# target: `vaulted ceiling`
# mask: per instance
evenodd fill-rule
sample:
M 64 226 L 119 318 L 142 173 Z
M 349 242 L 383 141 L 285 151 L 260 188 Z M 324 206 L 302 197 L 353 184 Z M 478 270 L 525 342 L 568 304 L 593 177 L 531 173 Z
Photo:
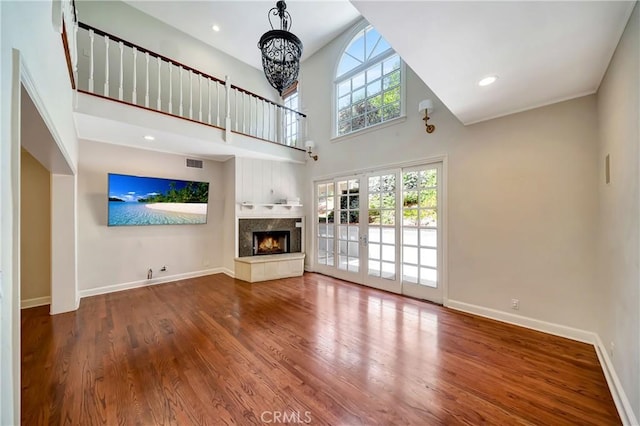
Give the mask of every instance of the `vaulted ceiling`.
M 301 38 L 305 46 L 304 60 L 356 22 L 361 14 L 374 25 L 406 62 L 462 123 L 469 124 L 593 93 L 597 90 L 635 3 L 630 1 L 512 2 L 474 2 L 440 1 L 290 0 L 286 3 L 293 18 L 292 31 Z M 261 34 L 270 29 L 267 18 L 267 11 L 275 5 L 275 1 L 150 1 L 128 0 L 128 4 L 213 46 L 257 68 L 261 66 L 257 42 Z M 491 86 L 479 87 L 477 82 L 487 75 L 496 75 L 499 79 Z M 221 27 L 219 32 L 212 31 L 213 24 Z

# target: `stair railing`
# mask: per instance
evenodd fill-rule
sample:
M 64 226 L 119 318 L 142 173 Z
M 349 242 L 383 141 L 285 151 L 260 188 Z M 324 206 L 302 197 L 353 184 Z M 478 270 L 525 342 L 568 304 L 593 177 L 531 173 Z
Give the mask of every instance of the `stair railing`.
M 231 133 L 236 133 L 302 150 L 301 132 L 305 127 L 306 115 L 232 84 L 228 76 L 223 80 L 84 23 L 77 21 L 72 1 L 62 2 L 72 6 L 63 11 L 64 19 L 63 37 L 72 85 L 78 91 L 162 113 L 225 130 L 228 139 Z

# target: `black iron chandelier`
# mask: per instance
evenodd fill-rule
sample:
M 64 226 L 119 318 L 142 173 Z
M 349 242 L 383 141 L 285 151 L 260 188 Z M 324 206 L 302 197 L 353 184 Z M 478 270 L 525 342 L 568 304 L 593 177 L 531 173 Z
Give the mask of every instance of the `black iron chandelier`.
M 263 34 L 259 41 L 258 46 L 262 54 L 262 62 L 265 76 L 271 85 L 278 91 L 280 95 L 287 89 L 297 82 L 300 60 L 303 49 L 303 45 L 299 38 L 289 31 L 292 20 L 290 15 L 286 10 L 286 6 L 285 1 L 281 0 L 276 2 L 276 7 L 269 10 L 268 15 L 269 22 L 272 29 Z M 280 20 L 280 29 L 273 29 L 273 25 L 271 21 L 271 16 L 278 16 Z

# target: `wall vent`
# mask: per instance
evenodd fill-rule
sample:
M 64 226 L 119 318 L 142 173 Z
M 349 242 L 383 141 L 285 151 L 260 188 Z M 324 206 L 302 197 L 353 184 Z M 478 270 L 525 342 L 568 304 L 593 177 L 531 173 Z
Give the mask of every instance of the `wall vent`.
M 192 159 L 186 159 L 186 165 L 187 167 L 203 169 L 203 162 L 202 160 Z

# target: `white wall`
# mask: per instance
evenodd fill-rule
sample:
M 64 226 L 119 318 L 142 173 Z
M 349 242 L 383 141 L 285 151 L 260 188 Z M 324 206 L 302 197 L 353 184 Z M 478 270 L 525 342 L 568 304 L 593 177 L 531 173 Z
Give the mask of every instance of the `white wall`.
M 607 350 L 611 350 L 611 342 L 615 345 L 611 358 L 636 418 L 640 420 L 640 289 L 639 252 L 640 236 L 639 157 L 640 131 L 639 126 L 640 106 L 640 9 L 637 4 L 598 91 L 597 100 L 600 139 L 598 157 L 598 192 L 600 203 L 598 250 L 599 270 L 597 285 L 600 297 L 598 306 L 599 320 L 598 332 Z M 610 155 L 611 173 L 610 185 L 604 182 L 604 164 L 606 155 Z
M 261 71 L 250 66 L 221 51 L 214 48 L 120 1 L 77 1 L 79 20 L 114 35 L 218 78 L 224 80 L 226 75 L 230 76 L 232 84 L 239 86 L 252 92 L 273 100 L 277 99 L 277 94 L 267 82 Z
M 187 168 L 185 162 L 186 157 L 88 141 L 81 141 L 78 186 L 78 244 L 79 284 L 80 294 L 84 295 L 113 290 L 112 286 L 135 283 L 144 285 L 149 267 L 153 269 L 155 278 L 169 277 L 184 274 L 188 275 L 223 267 L 224 221 L 224 182 L 223 163 L 205 160 L 203 169 Z M 209 204 L 207 225 L 171 225 L 107 227 L 107 173 L 116 173 L 155 177 L 162 177 L 209 182 Z M 167 265 L 167 272 L 160 272 L 160 267 Z
M 29 74 L 30 93 L 37 92 L 39 105 L 46 116 L 47 124 L 54 134 L 56 142 L 73 170 L 77 162 L 77 145 L 72 116 L 72 94 L 60 34 L 55 31 L 53 24 L 52 1 L 1 1 L 0 6 L 0 30 L 1 34 L 0 63 L 0 103 L 0 139 L 3 147 L 0 160 L 2 164 L 0 178 L 2 185 L 1 199 L 2 205 L 2 249 L 0 269 L 3 273 L 2 284 L 2 320 L 0 348 L 0 372 L 3 379 L 1 384 L 0 423 L 13 424 L 19 421 L 19 324 L 16 320 L 19 303 L 19 291 L 11 291 L 19 274 L 17 270 L 18 248 L 12 231 L 13 225 L 20 224 L 13 209 L 18 200 L 11 194 L 19 190 L 19 180 L 15 174 L 19 167 L 19 139 L 12 140 L 11 135 L 20 120 L 12 119 L 19 94 L 19 90 L 12 92 L 12 75 L 19 75 L 20 69 L 14 69 L 14 48 L 18 51 L 25 75 Z M 12 150 L 18 154 L 11 156 Z
M 520 299 L 519 315 L 592 332 L 596 327 L 595 257 L 597 200 L 594 194 L 597 172 L 597 137 L 595 96 L 590 96 L 466 127 L 462 126 L 426 86 L 407 67 L 407 118 L 383 128 L 331 141 L 331 121 L 332 83 L 336 62 L 352 34 L 347 32 L 304 62 L 301 83 L 302 102 L 312 122 L 309 129 L 318 151 L 320 161 L 308 163 L 310 179 L 416 160 L 445 154 L 448 159 L 448 299 L 509 313 L 511 297 Z M 435 134 L 427 134 L 416 105 L 425 98 L 434 99 L 435 109 L 430 122 L 436 126 Z

